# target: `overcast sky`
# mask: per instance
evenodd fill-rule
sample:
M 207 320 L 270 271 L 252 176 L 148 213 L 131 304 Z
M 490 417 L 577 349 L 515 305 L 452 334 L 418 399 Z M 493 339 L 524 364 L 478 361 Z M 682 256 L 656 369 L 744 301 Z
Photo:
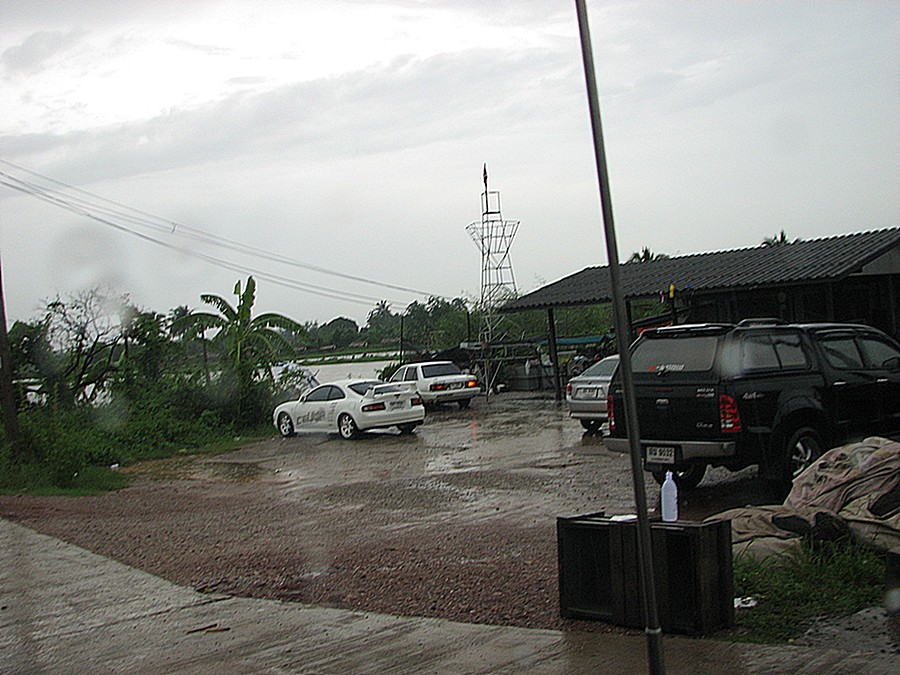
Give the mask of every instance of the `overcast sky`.
M 520 293 L 606 260 L 574 1 L 564 0 L 282 0 L 78 0 L 4 0 L 0 5 L 0 156 L 0 173 L 60 190 L 40 175 L 85 190 L 86 211 L 95 214 L 96 195 L 123 205 L 105 223 L 0 185 L 0 248 L 8 321 L 36 319 L 44 300 L 96 287 L 110 287 L 144 309 L 165 313 L 180 304 L 202 309 L 201 292 L 230 297 L 234 284 L 252 270 L 258 281 L 257 309 L 321 323 L 343 315 L 362 323 L 379 298 L 398 310 L 427 295 L 478 298 L 481 258 L 465 227 L 481 219 L 482 165 L 488 164 L 490 190 L 500 190 L 503 218 L 521 221 L 510 255 Z M 784 230 L 790 238 L 812 238 L 897 226 L 900 211 L 900 4 L 895 1 L 654 2 L 593 0 L 588 2 L 620 256 L 643 248 L 674 255 L 754 246 Z

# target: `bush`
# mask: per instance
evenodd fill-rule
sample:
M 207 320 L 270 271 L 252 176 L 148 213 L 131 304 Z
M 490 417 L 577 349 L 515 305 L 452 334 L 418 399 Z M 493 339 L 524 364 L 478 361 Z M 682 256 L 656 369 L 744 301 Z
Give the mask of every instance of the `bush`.
M 0 486 L 51 484 L 60 487 L 72 487 L 88 466 L 105 466 L 130 463 L 141 459 L 167 456 L 179 451 L 215 445 L 225 439 L 232 439 L 243 430 L 258 432 L 263 425 L 267 427 L 274 404 L 272 390 L 267 382 L 253 383 L 238 400 L 235 389 L 225 381 L 218 387 L 205 387 L 187 378 L 172 378 L 157 382 L 150 388 L 128 397 L 121 391 L 104 404 L 67 409 L 54 406 L 29 406 L 19 414 L 21 432 L 27 460 L 14 467 L 7 448 L 1 458 L 4 477 L 13 476 Z M 229 421 L 241 419 L 241 424 Z

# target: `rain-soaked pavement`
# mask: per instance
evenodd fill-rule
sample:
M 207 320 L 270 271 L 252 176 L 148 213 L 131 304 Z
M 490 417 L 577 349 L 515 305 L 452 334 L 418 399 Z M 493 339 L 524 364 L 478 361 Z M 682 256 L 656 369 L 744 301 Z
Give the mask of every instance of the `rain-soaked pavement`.
M 413 436 L 401 436 L 394 431 L 372 432 L 347 442 L 335 435 L 311 434 L 260 443 L 230 454 L 207 460 L 193 469 L 270 478 L 282 483 L 286 494 L 307 494 L 320 488 L 358 486 L 401 485 L 420 494 L 420 505 L 431 503 L 430 514 L 397 513 L 397 518 L 421 517 L 467 521 L 501 517 L 524 520 L 604 511 L 611 515 L 635 512 L 630 457 L 607 450 L 600 435 L 585 432 L 578 422 L 569 418 L 564 404 L 540 395 L 507 394 L 477 399 L 468 410 L 449 404 L 431 412 Z M 767 491 L 752 468 L 735 474 L 723 469 L 710 469 L 700 487 L 680 500 L 681 518 L 697 520 L 738 505 L 770 503 L 775 497 Z M 654 509 L 659 497 L 659 490 L 649 473 L 644 474 L 647 503 Z M 390 504 L 374 502 L 375 507 L 386 507 Z M 398 508 L 410 505 L 399 499 Z
M 137 480 L 127 489 L 93 498 L 0 498 L 0 514 L 43 535 L 0 520 L 0 628 L 0 671 L 75 671 L 97 666 L 106 671 L 191 672 L 202 670 L 320 672 L 634 672 L 644 669 L 643 635 L 597 622 L 562 620 L 559 615 L 555 529 L 556 517 L 603 511 L 610 515 L 635 511 L 629 457 L 606 450 L 599 436 L 586 434 L 554 400 L 532 395 L 502 395 L 461 410 L 454 406 L 432 412 L 412 437 L 381 431 L 350 442 L 324 434 L 268 439 L 213 458 L 178 457 L 134 467 Z M 668 637 L 670 672 L 883 672 L 890 656 L 832 649 L 739 645 L 718 641 Z M 681 496 L 681 518 L 698 519 L 734 506 L 768 501 L 752 469 L 737 474 L 712 470 L 695 493 Z M 659 488 L 646 476 L 647 504 L 657 505 Z

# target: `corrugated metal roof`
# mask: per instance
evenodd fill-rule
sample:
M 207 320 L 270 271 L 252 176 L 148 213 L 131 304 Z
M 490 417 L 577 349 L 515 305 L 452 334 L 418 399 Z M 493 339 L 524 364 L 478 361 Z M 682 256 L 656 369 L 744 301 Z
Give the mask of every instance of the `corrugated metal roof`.
M 635 262 L 622 265 L 620 271 L 624 295 L 627 299 L 653 297 L 667 290 L 672 283 L 680 290 L 713 291 L 789 285 L 842 279 L 895 248 L 900 249 L 900 227 L 783 244 L 689 255 L 645 262 Z M 608 266 L 587 268 L 511 301 L 500 308 L 503 312 L 609 302 L 611 298 Z

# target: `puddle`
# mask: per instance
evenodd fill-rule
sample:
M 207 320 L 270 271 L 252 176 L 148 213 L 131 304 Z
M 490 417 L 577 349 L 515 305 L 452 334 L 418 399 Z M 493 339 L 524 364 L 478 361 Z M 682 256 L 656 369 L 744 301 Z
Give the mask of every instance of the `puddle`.
M 252 482 L 264 478 L 264 469 L 255 463 L 242 463 L 213 460 L 193 455 L 141 461 L 120 470 L 127 475 L 152 480 L 199 480 L 223 482 Z

